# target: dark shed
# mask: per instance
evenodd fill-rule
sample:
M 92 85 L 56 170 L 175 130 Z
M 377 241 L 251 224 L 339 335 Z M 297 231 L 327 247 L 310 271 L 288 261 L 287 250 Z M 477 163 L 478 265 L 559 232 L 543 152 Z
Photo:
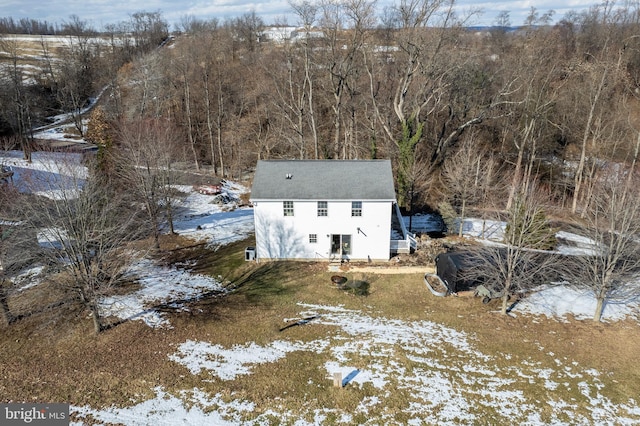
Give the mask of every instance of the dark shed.
M 473 281 L 465 277 L 472 265 L 471 255 L 466 252 L 446 252 L 438 255 L 435 260 L 436 266 L 436 272 L 448 288 L 450 293 L 454 293 L 471 289 L 474 285 Z

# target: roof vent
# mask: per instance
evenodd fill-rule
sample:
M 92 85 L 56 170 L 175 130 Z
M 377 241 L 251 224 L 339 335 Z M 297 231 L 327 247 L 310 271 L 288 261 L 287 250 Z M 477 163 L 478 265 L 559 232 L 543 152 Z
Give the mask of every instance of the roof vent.
M 289 180 L 292 179 L 292 175 L 291 173 L 287 173 L 285 176 L 285 178 Z

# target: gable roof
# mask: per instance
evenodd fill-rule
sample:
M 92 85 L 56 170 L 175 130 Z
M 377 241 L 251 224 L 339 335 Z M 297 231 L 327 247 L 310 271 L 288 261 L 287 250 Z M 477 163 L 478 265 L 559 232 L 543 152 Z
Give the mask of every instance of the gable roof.
M 257 165 L 251 192 L 251 200 L 354 200 L 361 201 L 374 200 L 395 201 L 395 195 L 394 184 L 390 160 L 259 160 Z

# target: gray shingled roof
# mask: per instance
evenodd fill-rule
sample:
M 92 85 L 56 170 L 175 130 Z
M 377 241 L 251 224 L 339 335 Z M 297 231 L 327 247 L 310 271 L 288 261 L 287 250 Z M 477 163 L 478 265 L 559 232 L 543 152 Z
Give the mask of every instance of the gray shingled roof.
M 257 165 L 251 192 L 251 200 L 380 200 L 395 201 L 395 193 L 390 160 L 260 160 Z

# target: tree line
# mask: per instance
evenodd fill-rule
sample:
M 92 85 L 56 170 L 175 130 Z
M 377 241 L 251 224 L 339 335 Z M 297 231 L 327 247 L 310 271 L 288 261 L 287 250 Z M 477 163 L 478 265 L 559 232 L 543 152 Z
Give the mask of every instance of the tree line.
M 454 11 L 452 2 L 403 0 L 380 20 L 372 2 L 323 2 L 316 6 L 308 2 L 291 4 L 299 18 L 298 37 L 281 43 L 263 41 L 265 25 L 254 12 L 226 22 L 185 19 L 180 35 L 169 48 L 153 51 L 126 64 L 110 88 L 111 93 L 103 107 L 110 123 L 143 120 L 168 120 L 179 131 L 187 160 L 222 177 L 238 177 L 262 158 L 338 159 L 392 158 L 400 203 L 407 209 L 435 206 L 433 199 L 452 198 L 445 174 L 447 161 L 460 155 L 462 149 L 476 150 L 500 165 L 492 171 L 503 181 L 534 175 L 544 183 L 555 201 L 575 213 L 587 204 L 592 185 L 606 161 L 629 164 L 634 162 L 640 126 L 636 119 L 640 78 L 640 45 L 637 8 L 613 9 L 610 5 L 596 6 L 584 12 L 569 14 L 553 26 L 549 24 L 550 13 L 540 14 L 533 8 L 524 26 L 512 31 L 507 13 L 501 16 L 501 25 L 485 31 L 471 31 Z M 515 184 L 505 196 L 510 206 Z
M 106 27 L 101 41 L 91 38 L 97 32 L 75 15 L 63 27 L 74 39 L 56 60 L 43 41 L 44 62 L 40 73 L 27 75 L 11 52 L 17 50 L 8 39 L 1 40 L 12 65 L 3 68 L 3 132 L 28 140 L 31 129 L 53 111 L 79 112 L 104 87 L 103 116 L 112 128 L 129 121 L 165 120 L 178 130 L 186 158 L 198 168 L 209 167 L 215 176 L 234 177 L 251 168 L 258 158 L 393 158 L 399 197 L 404 208 L 435 206 L 434 197 L 451 185 L 444 165 L 463 148 L 477 149 L 501 164 L 494 172 L 512 181 L 524 173 L 540 178 L 560 204 L 575 213 L 585 202 L 600 166 L 596 159 L 633 163 L 639 124 L 635 121 L 640 70 L 637 4 L 618 9 L 608 3 L 566 15 L 554 25 L 549 24 L 553 12 L 541 14 L 533 8 L 523 26 L 512 27 L 507 11 L 500 15 L 495 26 L 480 32 L 464 26 L 473 16 L 456 16 L 453 2 L 440 0 L 403 0 L 379 16 L 374 2 L 355 1 L 290 3 L 298 19 L 298 36 L 280 43 L 265 40 L 265 24 L 254 11 L 226 22 L 185 17 L 178 27 L 180 35 L 165 49 L 157 49 L 170 33 L 160 13 L 134 13 L 130 22 Z M 78 113 L 78 133 L 85 132 Z

